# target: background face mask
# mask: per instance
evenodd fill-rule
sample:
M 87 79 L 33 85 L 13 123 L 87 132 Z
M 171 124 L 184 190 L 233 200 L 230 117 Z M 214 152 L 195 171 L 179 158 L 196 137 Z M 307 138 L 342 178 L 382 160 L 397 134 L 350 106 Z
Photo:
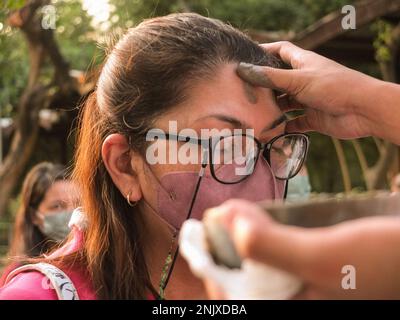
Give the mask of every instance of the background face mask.
M 68 224 L 70 220 L 72 215 L 72 211 L 64 211 L 56 213 L 49 215 L 43 215 L 41 212 L 40 215 L 43 219 L 43 224 L 40 229 L 45 235 L 51 239 L 58 241 L 64 240 L 68 235 L 70 231 Z
M 276 180 L 269 165 L 264 158 L 260 156 L 252 174 L 244 180 L 236 184 L 223 184 L 217 181 L 210 175 L 203 176 L 200 185 L 191 213 L 191 218 L 197 219 L 201 219 L 205 210 L 211 207 L 217 206 L 229 199 L 234 198 L 243 199 L 251 201 L 259 201 L 269 199 L 279 199 L 283 197 L 285 182 L 280 180 Z M 156 210 L 162 219 L 178 231 L 186 219 L 199 175 L 199 172 L 171 172 L 164 175 L 160 180 L 158 187 L 158 201 Z M 228 165 L 220 168 L 219 176 L 226 177 L 235 173 Z
M 287 199 L 288 201 L 305 200 L 309 198 L 310 196 L 311 191 L 311 187 L 309 179 L 307 175 L 297 175 L 291 179 L 289 184 L 288 185 L 288 190 Z

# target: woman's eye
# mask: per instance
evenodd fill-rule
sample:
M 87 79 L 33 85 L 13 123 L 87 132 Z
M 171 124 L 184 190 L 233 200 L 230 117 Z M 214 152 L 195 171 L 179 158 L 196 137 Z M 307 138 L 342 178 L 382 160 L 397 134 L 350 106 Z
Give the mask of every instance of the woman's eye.
M 50 205 L 50 210 L 52 211 L 63 210 L 65 208 L 65 204 L 61 203 L 57 203 L 55 204 L 51 206 Z

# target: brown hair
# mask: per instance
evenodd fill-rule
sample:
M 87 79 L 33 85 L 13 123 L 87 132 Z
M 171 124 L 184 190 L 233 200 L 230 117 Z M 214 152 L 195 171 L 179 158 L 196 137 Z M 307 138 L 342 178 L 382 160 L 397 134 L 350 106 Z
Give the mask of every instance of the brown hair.
M 75 169 L 73 175 L 81 188 L 84 211 L 88 218 L 89 226 L 85 235 L 85 244 L 80 256 L 86 265 L 99 299 L 145 299 L 152 288 L 149 273 L 144 256 L 141 235 L 143 220 L 140 212 L 130 213 L 137 208 L 129 207 L 124 197 L 113 183 L 101 158 L 101 146 L 106 137 L 113 133 L 119 133 L 129 137 L 131 148 L 139 152 L 143 151 L 145 140 L 145 134 L 157 118 L 187 99 L 188 88 L 197 80 L 212 76 L 222 64 L 232 62 L 245 62 L 276 67 L 280 65 L 278 59 L 268 54 L 260 47 L 243 33 L 220 21 L 189 13 L 183 13 L 154 18 L 146 20 L 134 28 L 128 30 L 111 51 L 105 63 L 98 81 L 97 88 L 86 101 L 80 121 Z
M 65 168 L 61 165 L 51 163 L 47 162 L 43 162 L 34 166 L 29 172 L 24 180 L 21 195 L 21 203 L 16 215 L 12 241 L 10 245 L 9 256 L 36 257 L 50 250 L 56 243 L 45 236 L 33 221 L 37 210 L 40 204 L 43 200 L 50 187 L 57 181 L 63 180 L 67 179 L 67 174 Z

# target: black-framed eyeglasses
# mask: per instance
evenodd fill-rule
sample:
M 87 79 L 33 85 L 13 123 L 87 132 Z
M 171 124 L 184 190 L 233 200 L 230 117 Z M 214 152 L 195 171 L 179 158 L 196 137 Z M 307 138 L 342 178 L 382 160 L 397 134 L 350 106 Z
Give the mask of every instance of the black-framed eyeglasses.
M 215 180 L 223 184 L 235 184 L 244 180 L 252 174 L 259 158 L 260 158 L 260 152 L 269 165 L 276 179 L 283 180 L 288 180 L 297 175 L 305 161 L 307 155 L 309 144 L 309 140 L 308 136 L 302 133 L 285 133 L 275 137 L 266 143 L 262 143 L 254 136 L 247 134 L 234 134 L 226 136 L 213 136 L 207 139 L 203 139 L 167 133 L 163 135 L 155 135 L 159 138 L 162 137 L 168 140 L 173 139 L 177 141 L 197 144 L 203 147 L 208 155 L 202 157 L 202 164 L 204 168 L 209 162 L 211 174 Z

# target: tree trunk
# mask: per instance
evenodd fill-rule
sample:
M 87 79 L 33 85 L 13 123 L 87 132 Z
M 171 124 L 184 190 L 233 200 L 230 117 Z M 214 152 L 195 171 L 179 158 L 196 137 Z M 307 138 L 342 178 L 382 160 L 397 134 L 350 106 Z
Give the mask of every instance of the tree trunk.
M 69 69 L 68 65 L 61 55 L 51 29 L 43 29 L 41 23 L 41 16 L 38 10 L 43 6 L 49 4 L 51 0 L 31 0 L 22 8 L 10 14 L 8 21 L 10 26 L 19 28 L 23 32 L 28 43 L 30 66 L 28 82 L 19 102 L 18 107 L 17 117 L 15 121 L 15 130 L 11 142 L 10 148 L 0 168 L 0 184 L 1 188 L 0 197 L 0 216 L 6 212 L 7 206 L 15 187 L 20 179 L 31 156 L 35 147 L 38 135 L 39 127 L 38 116 L 40 109 L 47 107 L 52 103 L 52 99 L 60 95 L 67 97 L 76 97 L 78 91 L 74 82 L 69 75 Z M 50 85 L 39 84 L 39 78 L 44 61 L 47 55 L 54 67 L 54 79 Z M 57 88 L 56 93 L 52 94 L 54 86 Z
M 386 187 L 388 177 L 387 174 L 395 159 L 398 147 L 389 142 L 385 141 L 380 151 L 380 156 L 378 161 L 373 167 L 369 169 L 367 174 L 368 180 L 367 185 L 369 185 L 371 189 L 381 189 Z M 388 47 L 390 51 L 390 59 L 387 61 L 380 61 L 379 64 L 383 80 L 391 82 L 398 83 L 400 79 L 398 64 L 400 55 L 400 23 L 391 31 L 390 43 Z

